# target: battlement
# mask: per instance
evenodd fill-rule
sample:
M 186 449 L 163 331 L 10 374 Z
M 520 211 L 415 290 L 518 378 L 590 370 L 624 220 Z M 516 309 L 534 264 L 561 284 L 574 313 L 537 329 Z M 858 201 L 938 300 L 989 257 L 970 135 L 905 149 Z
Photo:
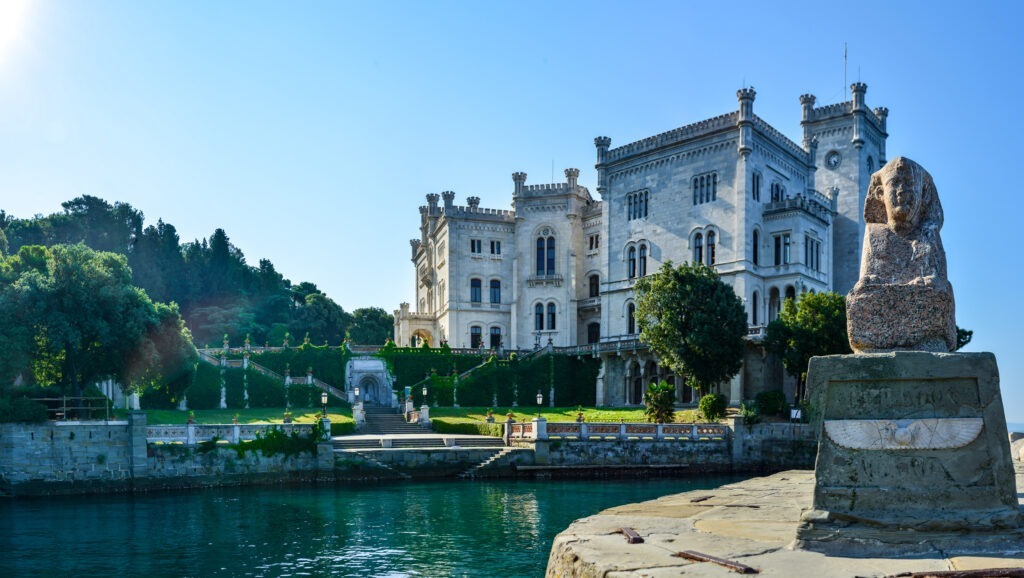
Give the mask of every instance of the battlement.
M 635 155 L 640 154 L 666 146 L 735 127 L 739 113 L 735 111 L 687 125 L 638 141 L 607 151 L 606 162 L 620 160 Z
M 806 193 L 766 204 L 763 210 L 764 217 L 776 216 L 777 217 L 789 212 L 802 212 L 820 219 L 826 222 L 830 221 L 836 210 L 836 202 L 835 197 L 831 197 L 812 189 L 807 189 Z
M 776 129 L 770 126 L 766 121 L 755 115 L 754 118 L 754 123 L 758 130 L 768 136 L 780 146 L 794 155 L 798 158 L 806 161 L 808 153 L 801 147 L 788 138 Z
M 756 92 L 753 86 L 748 88 L 742 88 L 737 91 L 737 95 L 738 99 L 743 100 L 753 100 L 756 96 Z
M 815 96 L 811 94 L 802 94 L 799 98 L 801 105 L 811 105 L 815 104 L 816 100 Z
M 813 118 L 815 122 L 837 118 L 852 114 L 854 106 L 853 100 L 819 107 L 813 109 Z M 865 118 L 874 123 L 876 127 L 885 132 L 885 118 L 888 114 L 888 109 L 884 107 L 879 107 L 872 110 L 866 108 L 863 110 Z
M 550 184 L 525 185 L 523 189 L 526 192 L 544 192 L 558 190 L 567 190 L 569 187 L 568 183 L 554 183 Z
M 514 220 L 516 211 L 510 210 L 485 208 L 477 206 L 462 206 L 454 205 L 450 208 L 446 207 L 444 213 L 447 218 L 456 217 L 499 217 L 499 220 Z

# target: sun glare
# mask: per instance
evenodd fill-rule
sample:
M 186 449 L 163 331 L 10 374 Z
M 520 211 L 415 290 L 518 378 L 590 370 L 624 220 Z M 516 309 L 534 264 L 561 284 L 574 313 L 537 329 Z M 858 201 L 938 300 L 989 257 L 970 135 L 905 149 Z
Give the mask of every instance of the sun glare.
M 15 48 L 25 31 L 31 0 L 0 0 L 0 63 L 5 62 Z

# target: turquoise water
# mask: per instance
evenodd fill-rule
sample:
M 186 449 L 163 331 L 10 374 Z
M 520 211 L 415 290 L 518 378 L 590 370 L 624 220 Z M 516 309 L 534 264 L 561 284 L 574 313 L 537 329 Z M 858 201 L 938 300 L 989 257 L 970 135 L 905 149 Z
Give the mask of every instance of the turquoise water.
M 695 489 L 712 488 L 741 478 L 711 477 L 698 480 L 530 481 L 400 483 L 380 485 L 282 488 L 242 488 L 136 495 L 0 501 L 0 576 L 254 576 L 480 576 L 543 577 L 552 539 L 574 520 L 610 507 Z

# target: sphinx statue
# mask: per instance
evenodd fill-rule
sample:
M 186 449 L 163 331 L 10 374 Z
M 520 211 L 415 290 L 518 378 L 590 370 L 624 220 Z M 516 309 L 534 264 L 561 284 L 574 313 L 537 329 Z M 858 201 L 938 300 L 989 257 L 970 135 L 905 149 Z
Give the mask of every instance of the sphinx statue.
M 902 350 L 949 352 L 956 348 L 955 306 L 952 288 L 947 278 L 945 255 L 939 233 L 943 223 L 943 212 L 931 175 L 917 163 L 904 157 L 895 157 L 872 176 L 865 204 L 865 229 L 860 279 L 846 298 L 848 317 L 848 335 L 852 349 L 857 353 L 875 353 Z

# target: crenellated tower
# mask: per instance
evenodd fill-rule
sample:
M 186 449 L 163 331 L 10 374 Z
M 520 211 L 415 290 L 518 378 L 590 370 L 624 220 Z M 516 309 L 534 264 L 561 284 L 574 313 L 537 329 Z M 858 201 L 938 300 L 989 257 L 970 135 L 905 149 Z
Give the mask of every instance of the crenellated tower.
M 858 280 L 862 241 L 864 232 L 863 209 L 871 174 L 884 163 L 885 152 L 887 108 L 870 109 L 866 103 L 867 84 L 858 82 L 850 85 L 851 97 L 849 101 L 819 107 L 815 107 L 815 96 L 807 94 L 800 96 L 802 113 L 803 145 L 810 154 L 816 169 L 813 173 L 813 188 L 820 192 L 833 195 L 837 213 L 834 222 L 833 263 L 833 290 L 842 293 L 848 292 Z

